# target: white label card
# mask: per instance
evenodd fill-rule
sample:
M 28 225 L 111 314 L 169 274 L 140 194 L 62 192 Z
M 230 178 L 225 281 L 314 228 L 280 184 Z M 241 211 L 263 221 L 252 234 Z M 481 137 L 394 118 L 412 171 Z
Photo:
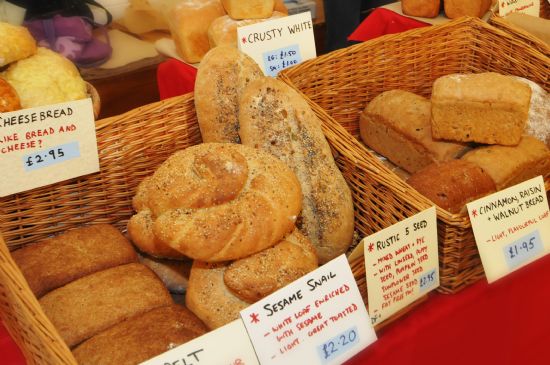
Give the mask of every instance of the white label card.
M 306 12 L 298 14 L 241 27 L 237 28 L 239 49 L 254 59 L 263 71 L 266 76 L 274 77 L 282 70 L 286 68 L 316 57 L 316 52 L 313 29 L 313 24 L 310 12 Z
M 436 208 L 432 207 L 363 239 L 360 245 L 363 247 L 364 253 L 369 306 L 372 324 L 377 324 L 385 320 L 390 316 L 439 286 L 439 270 Z
M 468 211 L 478 249 L 488 282 L 490 283 L 534 261 L 550 252 L 550 213 L 543 178 L 540 176 L 467 204 Z
M 241 316 L 261 364 L 339 364 L 350 358 L 376 340 L 376 335 L 370 323 L 369 317 L 358 289 L 350 267 L 344 254 L 240 312 Z
M 527 14 L 532 16 L 539 17 L 540 15 L 540 0 L 499 0 L 499 16 L 503 17 L 511 13 L 516 12 Z
M 140 365 L 255 365 L 259 364 L 253 348 L 242 321 L 238 319 L 226 325 L 172 349 L 147 361 L 144 362 Z
M 0 158 L 2 162 L 2 174 L 0 174 L 0 196 L 5 196 L 99 171 L 99 166 L 94 117 L 91 98 L 71 102 L 26 109 L 13 112 L 0 113 Z

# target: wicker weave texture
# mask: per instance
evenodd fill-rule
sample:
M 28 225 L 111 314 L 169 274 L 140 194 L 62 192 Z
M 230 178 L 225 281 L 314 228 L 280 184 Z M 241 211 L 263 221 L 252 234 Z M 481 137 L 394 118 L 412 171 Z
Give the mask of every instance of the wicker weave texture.
M 546 42 L 517 26 L 507 21 L 495 14 L 493 14 L 489 20 L 489 23 L 493 26 L 508 33 L 513 36 L 521 40 L 531 47 L 535 49 L 545 55 L 550 57 L 550 46 Z
M 369 101 L 382 92 L 393 89 L 402 89 L 429 97 L 434 80 L 441 76 L 453 73 L 474 73 L 491 71 L 525 77 L 536 82 L 546 90 L 550 89 L 550 59 L 519 39 L 476 18 L 462 18 L 440 25 L 417 29 L 398 34 L 388 35 L 327 54 L 285 70 L 279 74 L 279 78 L 296 88 L 327 113 L 329 117 L 339 123 L 355 138 L 359 138 L 359 116 Z M 358 162 L 352 186 L 357 208 L 365 218 L 365 230 L 377 231 L 433 205 L 380 163 L 379 159 L 367 150 L 363 144 L 349 142 L 348 147 L 342 150 L 354 159 L 364 160 L 364 164 Z M 464 215 L 457 215 L 438 208 L 438 224 L 441 292 L 453 294 L 484 276 L 468 217 Z

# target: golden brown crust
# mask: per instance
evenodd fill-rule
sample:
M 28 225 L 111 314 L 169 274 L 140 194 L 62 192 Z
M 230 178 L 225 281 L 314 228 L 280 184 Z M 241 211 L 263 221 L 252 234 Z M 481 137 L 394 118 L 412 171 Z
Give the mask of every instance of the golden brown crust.
M 195 83 L 195 106 L 199 125 L 203 142 L 228 142 L 239 143 L 238 101 L 243 90 L 249 82 L 262 76 L 262 72 L 254 60 L 234 47 L 226 46 L 219 46 L 209 51 L 204 58 L 199 67 Z
M 194 259 L 212 262 L 238 259 L 272 246 L 293 229 L 302 204 L 300 185 L 295 175 L 288 167 L 272 156 L 242 145 L 226 143 L 203 143 L 178 152 L 167 159 L 150 178 L 144 180 L 139 186 L 133 203 L 137 213 L 128 223 L 128 231 L 133 242 L 146 252 L 151 245 L 147 240 L 151 238 Z
M 444 0 L 444 7 L 445 15 L 449 18 L 453 19 L 458 18 L 463 16 L 482 17 L 488 11 L 491 6 L 492 0 Z
M 17 110 L 21 109 L 20 99 L 16 91 L 9 82 L 0 77 L 0 113 L 8 112 Z
M 480 167 L 473 163 L 462 160 L 454 160 L 445 162 L 432 164 L 420 170 L 411 176 L 407 181 L 410 185 L 437 205 L 442 208 L 447 210 L 452 213 L 458 213 L 462 210 L 466 204 L 496 191 L 496 187 L 494 182 L 490 176 Z
M 320 263 L 324 263 L 346 251 L 352 241 L 354 226 L 353 204 L 349 188 L 341 173 L 336 165 L 329 146 L 321 128 L 321 122 L 301 95 L 283 82 L 269 77 L 264 77 L 250 83 L 244 91 L 240 101 L 239 118 L 241 139 L 243 144 L 271 153 L 292 168 L 300 180 L 304 201 L 299 228 L 313 243 L 316 247 Z
M 174 304 L 153 309 L 145 313 L 134 316 L 94 336 L 81 344 L 72 351 L 79 365 L 91 365 L 106 364 L 129 365 L 138 364 L 206 333 L 207 328 L 196 316 L 185 307 Z
M 155 308 L 172 304 L 172 298 L 157 276 L 149 269 L 140 263 L 132 263 L 100 271 L 72 282 L 45 295 L 39 301 L 45 313 L 70 348 L 119 322 L 138 314 L 143 313 Z
M 74 229 L 52 238 L 47 239 L 12 252 L 12 256 L 24 275 L 33 293 L 39 298 L 48 292 L 87 275 L 116 266 L 137 261 L 137 256 L 131 244 L 115 227 L 105 224 L 98 224 Z
M 440 7 L 440 0 L 402 0 L 401 2 L 402 10 L 403 14 L 419 17 L 426 17 L 431 18 L 435 17 L 439 15 Z
M 234 19 L 245 19 L 266 18 L 270 17 L 274 9 L 275 4 L 275 0 L 220 0 L 223 6 L 229 15 Z
M 15 25 L 0 21 L 0 67 L 7 65 L 15 61 L 26 58 L 34 54 L 37 48 L 35 39 L 32 36 L 26 27 Z

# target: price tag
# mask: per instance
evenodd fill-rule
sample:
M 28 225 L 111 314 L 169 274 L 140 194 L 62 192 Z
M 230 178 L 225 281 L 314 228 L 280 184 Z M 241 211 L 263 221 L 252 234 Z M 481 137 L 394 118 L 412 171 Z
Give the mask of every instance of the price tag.
M 297 64 L 309 59 L 316 57 L 316 52 L 314 39 L 313 26 L 310 11 L 298 14 L 241 27 L 237 28 L 239 49 L 255 60 L 263 71 L 265 75 L 275 77 L 281 70 Z
M 350 260 L 357 258 L 361 253 L 364 254 L 369 306 L 372 324 L 380 323 L 412 302 L 439 286 L 439 271 L 436 208 L 432 207 L 428 209 L 365 238 L 361 242 L 350 256 Z
M 141 365 L 251 365 L 255 365 L 259 364 L 242 321 L 239 319 L 206 334 L 174 348 L 164 353 L 142 363 Z
M 516 12 L 527 14 L 532 16 L 539 17 L 540 13 L 540 1 L 534 0 L 499 0 L 499 15 L 503 17 L 511 13 Z
M 261 364 L 339 364 L 348 359 L 376 340 L 376 336 L 349 265 L 343 254 L 323 266 L 272 294 L 242 311 L 241 316 Z
M 99 163 L 95 130 L 95 124 L 91 98 L 72 102 L 20 110 L 14 112 L 0 113 L 0 157 L 3 171 L 0 175 L 0 196 L 5 196 L 76 177 L 99 171 Z
M 477 245 L 488 282 L 490 283 L 510 273 L 547 254 L 550 250 L 550 213 L 543 178 L 540 176 L 467 204 L 469 215 Z

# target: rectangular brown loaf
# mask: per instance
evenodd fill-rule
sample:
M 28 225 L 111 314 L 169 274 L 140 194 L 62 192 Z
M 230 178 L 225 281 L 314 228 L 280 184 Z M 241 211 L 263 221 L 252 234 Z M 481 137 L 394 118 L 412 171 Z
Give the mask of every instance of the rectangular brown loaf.
M 39 298 L 50 291 L 89 274 L 112 267 L 137 261 L 137 254 L 130 243 L 115 227 L 105 224 L 98 224 L 74 229 L 62 234 L 22 248 L 12 252 L 12 257 L 21 270 L 34 294 Z
M 528 85 L 512 77 L 490 72 L 477 74 L 453 74 L 440 77 L 434 82 L 431 99 L 432 105 L 432 132 L 434 137 L 451 140 L 468 142 L 469 141 L 488 144 L 515 145 L 519 143 L 527 122 L 531 95 L 531 90 Z
M 460 156 L 468 147 L 464 144 L 433 140 L 430 121 L 430 113 L 431 105 L 429 100 L 419 95 L 403 90 L 390 90 L 375 97 L 367 106 L 360 116 L 360 132 L 363 142 L 377 152 L 408 172 L 413 173 L 434 162 L 451 160 Z
M 39 301 L 47 317 L 49 318 L 69 347 L 74 346 L 117 323 L 130 317 L 158 307 L 172 304 L 171 296 L 156 275 L 144 265 L 136 263 L 132 263 L 97 272 L 72 282 L 45 295 Z
M 464 16 L 479 17 L 481 18 L 490 8 L 493 0 L 444 0 L 444 7 L 445 15 L 449 18 L 453 19 L 458 18 Z
M 411 16 L 433 18 L 439 15 L 440 8 L 440 0 L 402 0 L 401 2 L 402 10 L 403 14 Z

